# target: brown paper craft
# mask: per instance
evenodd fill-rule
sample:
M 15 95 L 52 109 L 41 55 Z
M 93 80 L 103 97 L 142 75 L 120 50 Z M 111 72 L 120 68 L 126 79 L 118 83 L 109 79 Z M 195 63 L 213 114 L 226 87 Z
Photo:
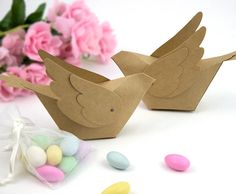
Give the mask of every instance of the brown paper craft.
M 0 79 L 4 80 L 10 86 L 27 89 L 34 91 L 37 95 L 45 107 L 60 129 L 68 131 L 83 139 L 113 138 L 119 133 L 134 111 L 146 92 L 154 81 L 154 79 L 147 75 L 142 73 L 135 74 L 114 80 L 110 80 L 102 76 L 86 70 L 70 65 L 56 57 L 50 55 L 43 51 L 38 51 L 46 67 L 47 73 L 52 80 L 50 86 L 40 85 L 33 84 L 13 75 L 2 75 Z
M 236 52 L 217 57 L 205 59 L 201 59 L 205 50 L 199 46 L 204 39 L 206 28 L 202 27 L 198 30 L 197 30 L 202 18 L 202 13 L 199 12 L 173 37 L 151 54 L 151 56 L 147 56 L 132 52 L 122 51 L 112 57 L 114 61 L 125 75 L 129 75 L 142 72 L 156 79 L 156 80 L 146 94 L 143 99 L 144 102 L 149 109 L 177 110 L 191 111 L 195 110 L 202 97 L 219 69 L 223 62 L 229 60 L 236 59 Z

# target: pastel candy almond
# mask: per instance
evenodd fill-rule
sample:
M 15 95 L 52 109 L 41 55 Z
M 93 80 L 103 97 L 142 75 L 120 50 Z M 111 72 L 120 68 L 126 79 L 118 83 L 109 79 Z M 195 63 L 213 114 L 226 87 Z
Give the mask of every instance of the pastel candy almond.
M 77 138 L 73 136 L 68 136 L 66 137 L 61 141 L 60 146 L 62 150 L 63 154 L 63 155 L 67 156 L 71 156 L 75 154 L 76 154 L 77 150 L 78 152 L 79 146 L 79 142 Z
M 115 168 L 120 170 L 124 170 L 128 168 L 129 166 L 129 160 L 124 155 L 120 153 L 115 151 L 112 151 L 108 153 L 107 156 L 107 160 L 110 165 L 111 166 Z
M 63 157 L 63 158 L 60 164 L 59 163 L 59 168 L 65 173 L 69 173 L 75 168 L 78 163 L 78 162 L 75 157 L 71 156 L 65 156 L 67 157 Z
M 27 159 L 30 164 L 34 167 L 38 167 L 44 165 L 46 163 L 47 159 L 47 157 L 45 151 L 41 148 L 37 146 L 31 146 L 27 149 L 26 153 Z
M 49 146 L 51 143 L 51 142 L 48 136 L 44 135 L 36 135 L 32 137 L 32 141 L 37 145 L 43 149 L 46 150 Z
M 128 182 L 119 182 L 117 183 L 116 183 L 110 186 L 103 191 L 102 194 L 129 194 L 130 192 L 130 186 Z
M 41 177 L 48 182 L 55 183 L 59 182 L 63 180 L 64 180 L 64 175 L 63 171 L 62 171 L 58 168 L 53 166 L 47 165 L 43 165 L 45 166 L 42 166 L 36 169 L 37 172 L 40 176 Z
M 185 157 L 181 155 L 175 154 L 170 154 L 165 157 L 165 162 L 168 167 L 174 170 L 179 171 L 184 171 L 188 169 L 190 165 L 190 161 Z
M 88 142 L 84 141 L 80 141 L 79 146 L 79 148 L 75 156 L 78 161 L 79 159 L 79 161 L 86 157 L 89 152 L 90 152 L 91 148 L 90 144 Z
M 52 145 L 48 147 L 47 152 L 47 160 L 48 164 L 53 165 L 57 165 L 61 162 L 62 158 L 62 152 L 59 146 L 55 145 Z

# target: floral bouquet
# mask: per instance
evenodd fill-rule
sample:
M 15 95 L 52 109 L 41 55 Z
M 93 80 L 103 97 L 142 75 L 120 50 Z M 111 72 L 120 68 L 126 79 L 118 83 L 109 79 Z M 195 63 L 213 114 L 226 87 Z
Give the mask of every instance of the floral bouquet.
M 5 73 L 13 74 L 33 83 L 44 84 L 48 84 L 50 81 L 45 72 L 45 69 L 38 54 L 38 50 L 42 49 L 55 56 L 58 56 L 64 60 L 74 65 L 79 66 L 81 59 L 89 60 L 91 59 L 98 63 L 106 63 L 112 54 L 116 45 L 116 41 L 109 23 L 100 23 L 94 13 L 93 14 L 83 0 L 78 0 L 71 4 L 55 1 L 53 5 L 49 10 L 45 19 L 42 19 L 46 5 L 45 3 L 41 4 L 35 11 L 26 17 L 25 14 L 25 4 L 24 0 L 13 0 L 12 6 L 0 23 L 0 74 Z M 31 94 L 31 92 L 21 89 L 6 86 L 4 82 L 0 80 L 0 101 L 8 101 L 12 100 L 17 96 L 23 96 Z

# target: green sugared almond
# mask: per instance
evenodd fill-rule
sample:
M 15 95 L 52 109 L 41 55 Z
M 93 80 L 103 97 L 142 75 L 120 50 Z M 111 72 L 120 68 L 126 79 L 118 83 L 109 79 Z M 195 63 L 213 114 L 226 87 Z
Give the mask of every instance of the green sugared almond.
M 51 142 L 48 136 L 42 135 L 35 135 L 32 139 L 33 142 L 38 146 L 45 150 L 48 148 L 51 143 Z
M 65 156 L 67 157 L 63 157 L 63 158 L 60 164 L 59 163 L 59 168 L 65 173 L 70 173 L 76 166 L 78 162 L 75 157 L 71 156 Z

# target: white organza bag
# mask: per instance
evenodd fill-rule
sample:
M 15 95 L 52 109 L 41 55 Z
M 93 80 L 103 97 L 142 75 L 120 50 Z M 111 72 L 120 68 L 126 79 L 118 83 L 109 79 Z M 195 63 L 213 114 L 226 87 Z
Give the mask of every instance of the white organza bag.
M 75 168 L 78 164 L 90 151 L 90 147 L 88 143 L 79 139 L 72 134 L 61 130 L 55 130 L 37 127 L 27 118 L 20 116 L 20 114 L 16 107 L 11 107 L 7 110 L 0 114 L 0 139 L 10 140 L 9 144 L 2 148 L 2 151 L 7 151 L 11 152 L 9 164 L 9 173 L 7 177 L 0 181 L 0 186 L 4 185 L 13 180 L 15 172 L 15 164 L 20 161 L 23 162 L 27 170 L 41 181 L 51 187 L 52 187 L 63 181 Z

